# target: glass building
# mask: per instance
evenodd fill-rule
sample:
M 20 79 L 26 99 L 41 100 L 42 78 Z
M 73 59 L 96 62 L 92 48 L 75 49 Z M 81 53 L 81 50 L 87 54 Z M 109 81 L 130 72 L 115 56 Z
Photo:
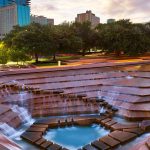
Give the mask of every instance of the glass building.
M 0 0 L 0 7 L 2 7 L 14 4 L 21 5 L 26 5 L 26 6 L 30 4 L 30 0 Z
M 12 30 L 13 26 L 17 25 L 22 26 L 24 26 L 30 24 L 30 0 L 0 0 L 0 38 L 2 38 L 8 33 Z

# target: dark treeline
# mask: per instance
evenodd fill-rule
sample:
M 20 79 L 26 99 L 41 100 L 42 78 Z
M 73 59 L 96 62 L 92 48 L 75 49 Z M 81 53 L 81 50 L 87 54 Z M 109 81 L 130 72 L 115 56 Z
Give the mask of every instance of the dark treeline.
M 140 55 L 149 51 L 150 51 L 150 23 L 144 24 L 134 24 L 128 20 L 120 20 L 113 23 L 105 24 L 100 24 L 94 29 L 91 28 L 91 25 L 88 21 L 82 24 L 78 23 L 64 23 L 56 26 L 44 25 L 33 23 L 31 25 L 24 27 L 15 26 L 11 32 L 5 37 L 4 41 L 5 48 L 9 50 L 9 55 L 12 56 L 11 59 L 17 59 L 18 62 L 21 59 L 28 60 L 32 55 L 38 63 L 39 57 L 43 57 L 52 56 L 54 61 L 56 60 L 56 54 L 63 53 L 81 53 L 83 56 L 92 49 L 101 51 L 106 54 L 112 53 L 119 57 L 122 54 L 130 56 Z

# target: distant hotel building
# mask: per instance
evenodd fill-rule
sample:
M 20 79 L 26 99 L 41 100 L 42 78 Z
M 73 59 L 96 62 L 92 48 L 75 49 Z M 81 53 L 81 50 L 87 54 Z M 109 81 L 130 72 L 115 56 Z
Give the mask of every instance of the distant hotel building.
M 113 23 L 117 20 L 114 19 L 107 19 L 107 23 Z
M 30 0 L 0 0 L 0 39 L 1 39 L 14 28 L 12 27 L 16 25 L 23 26 L 30 24 L 30 8 L 29 3 L 30 5 Z
M 92 28 L 95 28 L 100 22 L 100 18 L 95 16 L 96 15 L 91 12 L 93 11 L 86 11 L 86 13 L 77 14 L 77 17 L 75 19 L 76 22 L 82 23 L 87 21 L 91 22 Z
M 33 22 L 38 23 L 42 25 L 48 25 L 46 24 L 54 25 L 54 19 L 50 19 L 43 16 L 41 16 L 31 15 L 31 24 Z

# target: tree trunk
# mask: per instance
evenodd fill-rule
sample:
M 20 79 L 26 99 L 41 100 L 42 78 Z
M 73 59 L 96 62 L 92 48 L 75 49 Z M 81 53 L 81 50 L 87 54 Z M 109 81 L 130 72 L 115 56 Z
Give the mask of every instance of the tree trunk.
M 85 51 L 87 50 L 83 49 L 82 52 L 82 56 L 85 56 Z
M 35 62 L 38 63 L 39 62 L 38 58 L 38 54 L 36 52 L 35 55 Z
M 115 53 L 116 57 L 119 57 L 121 53 L 120 51 L 116 51 Z
M 56 53 L 53 53 L 53 61 L 56 62 Z

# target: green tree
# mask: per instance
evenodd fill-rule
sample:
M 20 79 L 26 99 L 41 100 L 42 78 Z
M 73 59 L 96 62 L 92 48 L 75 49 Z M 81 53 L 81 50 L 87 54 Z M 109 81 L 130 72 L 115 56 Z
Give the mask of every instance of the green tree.
M 0 47 L 0 64 L 4 64 L 3 65 L 7 64 L 8 60 L 8 54 L 7 50 L 1 42 Z
M 129 21 L 131 20 L 119 20 L 119 21 L 109 24 L 103 24 L 98 26 L 97 28 L 99 35 L 99 40 L 98 44 L 100 48 L 109 53 L 115 53 L 115 55 L 119 57 L 122 51 L 125 54 L 134 56 L 146 52 L 148 48 L 148 37 L 146 36 L 145 27 L 141 24 L 133 24 Z
M 31 60 L 30 56 L 26 54 L 27 53 L 23 50 L 17 49 L 13 49 L 9 50 L 9 54 L 8 52 L 11 61 L 16 62 L 17 62 L 17 64 L 20 62 L 24 63 L 25 62 Z
M 43 30 L 43 26 L 39 24 L 34 23 L 30 25 L 26 28 L 26 29 L 19 32 L 12 40 L 12 46 L 14 46 L 18 49 L 25 49 L 27 53 L 35 57 L 36 63 L 40 62 L 39 61 L 39 56 L 43 55 L 44 53 L 45 46 L 44 44 L 44 40 L 43 35 L 44 37 Z
M 18 26 L 14 26 L 12 30 L 11 29 L 10 33 L 5 36 L 4 41 L 6 47 L 8 48 L 12 47 L 13 43 L 13 38 L 20 32 L 27 29 L 25 28 L 28 26 L 21 27 L 17 25 Z
M 91 43 L 91 36 L 93 32 L 93 29 L 91 27 L 91 23 L 89 22 L 79 23 L 75 22 L 72 26 L 72 30 L 73 29 L 76 36 L 80 38 L 81 38 L 82 42 L 82 55 L 84 56 L 87 50 L 88 50 L 94 45 L 91 45 L 92 41 Z
M 49 55 L 53 55 L 53 61 L 56 61 L 56 54 L 59 53 L 76 53 L 80 48 L 81 50 L 82 43 L 81 39 L 75 35 L 71 28 L 70 24 L 66 23 L 63 23 L 63 24 L 56 26 L 46 26 L 45 28 L 44 35 L 45 43 L 44 41 L 45 48 L 45 52 Z

